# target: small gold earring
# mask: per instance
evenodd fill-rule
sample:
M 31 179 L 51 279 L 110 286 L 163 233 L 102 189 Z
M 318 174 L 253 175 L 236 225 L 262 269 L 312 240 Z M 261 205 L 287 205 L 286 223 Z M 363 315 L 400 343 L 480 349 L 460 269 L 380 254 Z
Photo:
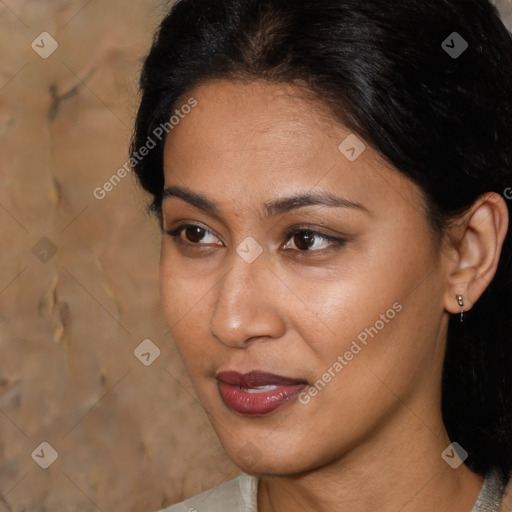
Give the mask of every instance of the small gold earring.
M 463 296 L 461 295 L 457 295 L 458 304 L 461 310 L 460 315 L 460 321 L 462 324 L 463 320 L 464 311 L 463 306 L 464 308 Z

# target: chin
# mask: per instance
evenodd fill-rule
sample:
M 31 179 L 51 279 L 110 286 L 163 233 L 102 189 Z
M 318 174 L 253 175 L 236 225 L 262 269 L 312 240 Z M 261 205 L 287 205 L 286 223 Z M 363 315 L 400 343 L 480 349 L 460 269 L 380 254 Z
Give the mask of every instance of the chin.
M 264 439 L 259 441 L 251 441 L 236 443 L 231 440 L 226 445 L 223 441 L 223 445 L 228 455 L 235 465 L 241 469 L 245 473 L 255 476 L 279 476 L 296 474 L 305 472 L 315 467 L 315 463 L 304 453 L 304 442 L 297 440 L 297 448 L 288 440 L 286 449 L 281 442 L 281 446 L 276 446 L 276 442 L 272 443 L 268 442 Z

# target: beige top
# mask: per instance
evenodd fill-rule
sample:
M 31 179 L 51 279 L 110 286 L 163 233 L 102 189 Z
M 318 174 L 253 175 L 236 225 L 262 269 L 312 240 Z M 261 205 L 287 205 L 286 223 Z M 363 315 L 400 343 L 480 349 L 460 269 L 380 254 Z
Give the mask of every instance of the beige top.
M 257 512 L 257 501 L 258 479 L 248 474 L 243 473 L 236 478 L 223 483 L 213 488 L 177 504 L 173 505 L 157 512 Z M 512 478 L 508 483 L 504 492 L 499 512 L 512 512 Z M 482 496 L 482 490 L 479 496 L 480 500 Z
M 257 512 L 257 501 L 258 479 L 248 474 L 243 473 L 236 478 L 223 483 L 213 488 L 175 505 L 157 512 Z

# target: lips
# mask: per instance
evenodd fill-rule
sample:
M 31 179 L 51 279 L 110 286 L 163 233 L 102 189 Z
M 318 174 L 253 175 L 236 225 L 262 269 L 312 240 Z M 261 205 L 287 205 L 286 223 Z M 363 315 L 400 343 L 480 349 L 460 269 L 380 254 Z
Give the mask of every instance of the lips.
M 297 380 L 269 373 L 254 371 L 245 374 L 234 371 L 225 371 L 217 373 L 218 388 L 224 403 L 230 409 L 240 414 L 247 415 L 264 415 L 272 412 L 288 402 L 296 396 L 307 386 L 307 382 L 303 380 Z

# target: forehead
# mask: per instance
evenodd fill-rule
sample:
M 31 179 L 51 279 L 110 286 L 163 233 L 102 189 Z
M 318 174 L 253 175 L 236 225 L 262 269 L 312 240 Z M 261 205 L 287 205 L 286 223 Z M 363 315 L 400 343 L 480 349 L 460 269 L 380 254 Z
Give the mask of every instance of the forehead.
M 270 84 L 262 81 L 250 82 L 233 82 L 225 80 L 213 80 L 205 83 L 193 90 L 190 95 L 196 99 L 197 105 L 168 136 L 166 144 L 179 152 L 178 146 L 185 147 L 194 144 L 203 149 L 209 151 L 212 157 L 219 153 L 233 152 L 241 155 L 245 153 L 257 153 L 260 158 L 271 155 L 275 158 L 296 158 L 318 150 L 318 146 L 326 143 L 325 137 L 330 138 L 334 144 L 337 135 L 331 132 L 335 120 L 322 110 L 320 104 L 305 97 L 305 92 L 285 84 Z
M 240 173 L 244 169 L 258 167 L 260 171 L 263 166 L 275 170 L 293 168 L 297 169 L 332 165 L 340 161 L 338 144 L 351 133 L 333 118 L 321 104 L 312 100 L 304 91 L 285 84 L 270 84 L 262 81 L 250 82 L 233 82 L 225 80 L 211 80 L 195 88 L 176 105 L 177 109 L 192 97 L 197 101 L 197 106 L 181 119 L 178 125 L 174 126 L 167 137 L 164 155 L 164 167 L 177 172 L 180 168 L 187 167 L 188 177 L 192 178 L 190 172 L 205 165 L 226 170 L 235 166 Z M 369 161 L 371 152 L 367 151 L 365 161 Z
M 180 101 L 184 105 L 191 97 L 198 103 L 167 136 L 164 154 L 164 168 L 166 185 L 183 185 L 207 195 L 245 202 L 252 198 L 259 203 L 277 196 L 317 188 L 338 192 L 357 202 L 372 196 L 372 201 L 387 203 L 405 198 L 416 206 L 420 196 L 412 183 L 398 172 L 367 144 L 362 154 L 354 161 L 350 161 L 338 148 L 353 133 L 337 120 L 321 103 L 313 101 L 313 96 L 290 85 L 262 82 L 233 82 L 225 80 L 212 80 L 194 89 Z

